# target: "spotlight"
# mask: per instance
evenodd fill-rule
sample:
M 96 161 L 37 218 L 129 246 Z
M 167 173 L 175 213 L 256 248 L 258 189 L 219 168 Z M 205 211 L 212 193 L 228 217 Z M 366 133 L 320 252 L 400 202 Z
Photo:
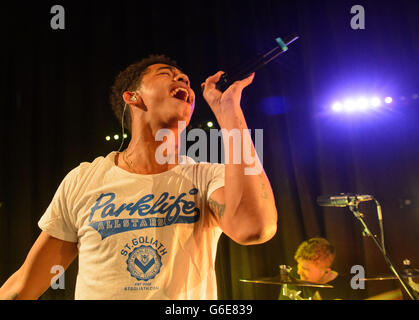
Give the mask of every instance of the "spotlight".
M 335 112 L 341 112 L 343 110 L 343 106 L 341 102 L 335 102 L 332 106 L 332 110 Z
M 119 139 L 119 135 L 114 135 L 114 139 L 117 140 Z
M 375 97 L 371 98 L 370 102 L 373 107 L 377 107 L 381 105 L 381 101 L 378 97 Z
M 367 109 L 368 105 L 368 100 L 364 97 L 360 97 L 362 98 L 358 98 L 356 102 L 356 109 L 361 110 L 359 111 L 363 111 Z
M 128 136 L 125 132 L 123 136 L 125 138 L 127 138 Z
M 388 104 L 392 103 L 393 100 L 392 97 L 386 97 L 384 101 L 386 101 L 384 102 Z
M 106 136 L 105 140 L 106 139 L 108 141 L 110 141 L 111 137 L 110 136 Z
M 353 112 L 355 109 L 355 104 L 353 100 L 352 99 L 349 99 L 345 100 L 344 104 L 344 108 L 345 112 Z
M 207 123 L 207 127 L 212 128 L 214 124 L 213 123 L 212 121 L 208 121 Z

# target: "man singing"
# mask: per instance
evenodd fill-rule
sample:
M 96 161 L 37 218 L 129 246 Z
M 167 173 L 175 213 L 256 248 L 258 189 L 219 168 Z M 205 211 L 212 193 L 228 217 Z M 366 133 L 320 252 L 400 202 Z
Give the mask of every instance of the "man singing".
M 38 224 L 42 231 L 23 264 L 0 289 L 0 299 L 38 299 L 51 285 L 51 267 L 56 266 L 67 268 L 78 254 L 79 262 L 75 299 L 217 299 L 215 262 L 217 242 L 222 232 L 239 244 L 250 245 L 266 242 L 274 236 L 277 226 L 277 211 L 269 181 L 263 170 L 256 174 L 245 174 L 249 165 L 242 161 L 222 164 L 196 163 L 190 158 L 178 155 L 178 139 L 156 140 L 158 130 L 170 130 L 175 138 L 179 136 L 179 122 L 189 123 L 194 108 L 195 98 L 188 76 L 167 56 L 151 56 L 129 66 L 119 74 L 112 88 L 111 102 L 116 115 L 132 133 L 130 143 L 123 152 L 112 152 L 89 163 L 85 162 L 69 172 L 60 185 L 52 201 Z M 248 128 L 240 105 L 242 90 L 252 82 L 254 75 L 234 83 L 223 93 L 215 88 L 222 72 L 218 72 L 202 83 L 203 95 L 215 115 L 220 127 L 229 131 L 237 128 L 241 132 Z M 233 156 L 235 145 L 224 141 L 225 154 Z M 173 146 L 161 153 L 162 144 Z M 161 162 L 161 154 L 171 161 Z

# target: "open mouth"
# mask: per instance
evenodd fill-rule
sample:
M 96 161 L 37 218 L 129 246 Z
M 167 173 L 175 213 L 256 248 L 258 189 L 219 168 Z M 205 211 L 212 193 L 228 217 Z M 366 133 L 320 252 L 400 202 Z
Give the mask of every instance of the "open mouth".
M 175 98 L 183 101 L 189 103 L 191 103 L 191 98 L 187 89 L 180 87 L 173 89 L 170 93 L 171 96 Z

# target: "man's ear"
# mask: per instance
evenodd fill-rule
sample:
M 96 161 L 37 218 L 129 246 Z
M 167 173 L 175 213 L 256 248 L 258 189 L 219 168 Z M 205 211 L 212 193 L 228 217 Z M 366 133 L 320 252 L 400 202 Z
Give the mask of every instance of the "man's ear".
M 123 94 L 123 99 L 126 104 L 130 104 L 136 105 L 140 102 L 141 98 L 138 96 L 137 92 L 133 91 L 125 91 Z
M 134 106 L 139 108 L 145 111 L 147 111 L 147 109 L 141 97 L 138 92 L 139 91 L 125 91 L 123 94 L 123 99 L 126 104 Z

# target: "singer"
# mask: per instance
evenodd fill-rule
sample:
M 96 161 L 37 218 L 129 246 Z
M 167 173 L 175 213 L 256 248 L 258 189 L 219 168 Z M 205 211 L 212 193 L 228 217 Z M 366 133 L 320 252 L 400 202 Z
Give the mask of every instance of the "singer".
M 128 67 L 118 75 L 112 88 L 111 103 L 116 116 L 131 133 L 130 143 L 123 152 L 114 152 L 97 158 L 90 163 L 84 162 L 69 172 L 60 185 L 48 208 L 38 223 L 42 231 L 23 264 L 0 288 L 0 299 L 38 299 L 51 284 L 51 268 L 58 265 L 66 269 L 78 255 L 79 268 L 74 299 L 217 299 L 215 271 L 216 244 L 222 232 L 239 244 L 250 245 L 266 242 L 274 236 L 277 226 L 277 211 L 269 180 L 263 170 L 258 175 L 245 175 L 246 162 L 222 164 L 196 163 L 190 158 L 177 156 L 178 140 L 174 141 L 176 153 L 167 155 L 176 161 L 162 164 L 156 161 L 156 151 L 163 141 L 156 141 L 155 134 L 159 129 L 170 129 L 178 138 L 178 121 L 185 121 L 188 125 L 194 109 L 195 94 L 191 88 L 188 76 L 177 66 L 176 62 L 165 56 L 150 56 Z M 221 128 L 245 130 L 247 126 L 240 104 L 243 89 L 251 84 L 254 74 L 240 81 L 236 81 L 223 93 L 215 87 L 223 72 L 218 72 L 205 80 L 203 95 L 213 112 Z M 225 153 L 233 154 L 232 143 Z

